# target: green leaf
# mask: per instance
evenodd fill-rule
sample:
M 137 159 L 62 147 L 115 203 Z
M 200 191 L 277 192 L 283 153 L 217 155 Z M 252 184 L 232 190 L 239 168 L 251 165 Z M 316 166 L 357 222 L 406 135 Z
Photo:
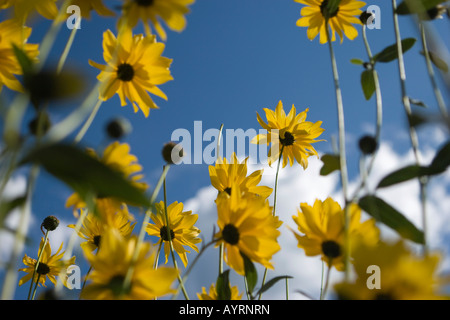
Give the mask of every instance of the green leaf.
M 226 270 L 218 276 L 216 283 L 216 289 L 218 296 L 218 300 L 231 300 L 231 289 L 229 281 L 229 271 L 231 270 Z
M 326 154 L 321 157 L 321 161 L 324 163 L 320 171 L 320 175 L 325 176 L 331 173 L 336 170 L 340 170 L 340 160 L 339 155 Z
M 429 55 L 431 61 L 437 68 L 446 73 L 448 72 L 449 68 L 447 63 L 436 54 L 430 51 L 429 52 L 428 51 Z M 425 55 L 423 51 L 419 52 L 423 55 Z
M 449 141 L 438 151 L 429 167 L 429 169 L 430 173 L 434 174 L 438 174 L 444 172 L 450 165 L 450 141 Z
M 13 48 L 13 51 L 22 69 L 24 75 L 32 74 L 33 70 L 33 62 L 22 49 L 18 47 L 14 44 L 12 44 Z
M 351 63 L 357 65 L 363 65 L 364 61 L 360 59 L 354 58 L 350 60 Z
M 423 101 L 417 99 L 409 98 L 410 103 L 415 105 L 418 106 L 425 108 L 429 108 L 428 107 Z
M 368 100 L 369 100 L 372 96 L 375 91 L 375 83 L 374 79 L 373 70 L 366 70 L 361 73 L 361 84 L 364 95 L 367 101 Z
M 448 0 L 406 0 L 399 4 L 396 10 L 396 13 L 400 15 L 405 15 L 414 13 L 419 14 L 424 12 L 435 7 L 439 4 L 446 2 Z
M 25 203 L 26 199 L 26 196 L 22 196 L 6 201 L 2 201 L 0 205 L 0 228 L 2 228 L 5 220 L 8 214 L 14 209 L 20 206 Z
M 374 56 L 373 58 L 375 62 L 384 62 L 384 63 L 392 61 L 398 58 L 398 55 L 397 44 L 393 44 L 393 45 L 387 47 L 379 53 Z M 402 47 L 402 52 L 404 53 L 410 49 L 412 48 L 416 41 L 416 39 L 412 38 L 408 38 L 401 41 Z
M 127 203 L 131 205 L 142 206 L 146 207 L 150 206 L 150 201 L 143 191 L 137 188 L 119 172 L 114 170 L 75 146 L 60 144 L 39 147 L 30 153 L 22 160 L 22 164 L 31 163 L 37 163 L 43 166 L 48 172 L 68 185 L 75 191 L 81 195 L 94 194 L 98 197 L 111 197 Z
M 263 293 L 269 289 L 276 283 L 281 280 L 286 279 L 290 279 L 294 277 L 288 276 L 279 276 L 270 280 L 263 285 L 256 295 L 259 295 Z
M 255 267 L 253 263 L 244 253 L 240 252 L 241 255 L 244 261 L 245 276 L 247 281 L 248 294 L 249 293 L 251 297 L 257 282 L 257 272 Z
M 383 200 L 373 195 L 367 195 L 359 200 L 359 207 L 378 221 L 386 225 L 394 230 L 404 238 L 420 244 L 424 244 L 424 235 L 422 231 L 418 229 L 403 215 L 390 205 Z
M 397 170 L 389 174 L 382 179 L 377 186 L 377 188 L 381 188 L 390 186 L 407 181 L 413 179 L 428 175 L 430 170 L 426 167 L 415 165 L 410 165 L 403 168 Z

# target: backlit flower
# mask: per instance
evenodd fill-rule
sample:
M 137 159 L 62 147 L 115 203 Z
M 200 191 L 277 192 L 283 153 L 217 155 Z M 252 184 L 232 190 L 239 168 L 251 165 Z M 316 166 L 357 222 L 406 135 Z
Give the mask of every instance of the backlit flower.
M 364 2 L 353 0 L 341 0 L 337 8 L 335 9 L 327 9 L 327 6 L 330 0 L 293 0 L 307 6 L 301 9 L 301 18 L 297 20 L 297 26 L 302 27 L 308 27 L 307 36 L 312 41 L 320 32 L 320 43 L 326 43 L 327 41 L 326 29 L 329 25 L 331 29 L 330 37 L 331 41 L 335 41 L 335 31 L 339 35 L 342 43 L 344 35 L 351 40 L 355 39 L 357 37 L 358 33 L 356 29 L 352 24 L 361 24 L 359 17 L 362 12 L 360 8 L 366 5 Z
M 160 238 L 156 245 L 163 244 L 166 259 L 165 263 L 167 263 L 170 253 L 169 236 L 173 244 L 173 249 L 177 252 L 186 268 L 188 261 L 186 253 L 190 253 L 184 248 L 187 246 L 198 252 L 197 243 L 201 242 L 201 239 L 197 237 L 200 233 L 200 230 L 194 226 L 199 216 L 189 211 L 183 211 L 183 203 L 178 203 L 177 201 L 167 206 L 167 212 L 169 223 L 167 224 L 165 214 L 164 202 L 162 200 L 160 203 L 156 203 L 156 212 L 151 214 L 151 218 L 154 223 L 155 224 L 149 223 L 146 229 L 147 233 L 151 236 L 156 236 Z M 169 227 L 169 235 L 167 226 Z
M 42 237 L 39 249 L 38 256 L 40 255 L 41 250 L 43 250 L 41 258 L 36 272 L 34 276 L 33 282 L 39 281 L 37 285 L 46 287 L 45 282 L 47 278 L 56 286 L 56 277 L 60 275 L 61 271 L 74 264 L 76 259 L 75 256 L 66 261 L 60 260 L 64 257 L 64 252 L 61 252 L 63 244 L 61 244 L 57 252 L 52 255 L 50 243 L 47 241 L 43 248 L 44 240 Z M 19 286 L 27 282 L 32 278 L 37 261 L 37 260 L 30 257 L 25 254 L 22 260 L 26 267 L 18 270 L 28 273 L 19 280 Z M 64 284 L 66 284 L 66 278 L 62 279 Z
M 156 31 L 164 42 L 167 38 L 166 33 L 159 21 L 160 19 L 164 21 L 167 26 L 172 30 L 179 32 L 183 31 L 186 26 L 185 14 L 189 13 L 189 5 L 193 4 L 196 0 L 127 0 L 123 6 L 123 16 L 119 22 L 119 26 L 124 22 L 128 28 L 134 28 L 140 20 L 144 23 L 147 35 L 151 33 L 150 21 Z
M 15 75 L 22 75 L 23 71 L 18 61 L 13 49 L 13 44 L 24 51 L 30 59 L 34 60 L 39 55 L 38 44 L 27 44 L 26 42 L 31 33 L 31 28 L 23 26 L 18 22 L 14 20 L 7 20 L 0 22 L 0 90 L 5 86 L 12 90 L 23 92 L 23 85 L 16 79 Z
M 224 243 L 224 259 L 227 264 L 239 274 L 244 275 L 244 261 L 241 253 L 254 262 L 259 263 L 270 269 L 274 269 L 271 260 L 273 255 L 281 249 L 277 241 L 277 239 L 280 233 L 277 229 L 281 224 L 278 218 L 272 215 L 272 210 L 267 200 L 260 197 L 255 197 L 250 194 L 244 194 L 240 191 L 238 185 L 233 185 L 231 192 L 231 197 L 224 193 L 219 194 L 216 202 L 218 214 L 218 226 L 220 231 L 214 235 L 217 240 L 216 247 Z
M 115 16 L 114 12 L 109 9 L 103 4 L 103 0 L 71 0 L 71 1 L 68 6 L 72 5 L 76 5 L 80 8 L 81 16 L 89 19 L 91 15 L 91 11 L 94 10 L 98 15 L 103 16 Z
M 296 160 L 305 169 L 308 165 L 308 157 L 313 155 L 318 156 L 317 152 L 311 144 L 323 140 L 314 140 L 325 130 L 319 126 L 323 123 L 320 121 L 313 123 L 306 120 L 308 109 L 296 115 L 296 109 L 294 104 L 287 116 L 284 110 L 281 100 L 274 111 L 264 107 L 264 109 L 268 123 L 264 122 L 257 112 L 257 119 L 260 125 L 269 132 L 266 134 L 259 134 L 252 139 L 251 143 L 268 144 L 272 143 L 268 156 L 268 161 L 269 165 L 275 162 L 279 157 L 282 149 L 283 167 L 285 167 L 289 161 L 291 167 Z
M 137 237 L 125 238 L 115 229 L 106 229 L 102 237 L 102 243 L 97 252 L 95 253 L 85 248 L 84 253 L 86 258 L 92 267 L 92 271 L 89 275 L 88 279 L 89 283 L 81 292 L 81 298 L 85 299 L 100 300 L 114 300 L 118 299 L 131 300 L 148 300 L 163 296 L 175 292 L 171 287 L 174 281 L 177 277 L 177 270 L 173 268 L 165 267 L 154 269 L 156 255 L 151 248 L 151 244 L 146 242 L 142 243 L 128 286 L 125 282 L 127 272 L 131 265 L 137 241 Z
M 133 36 L 130 29 L 126 29 L 116 38 L 114 34 L 109 30 L 105 31 L 103 35 L 103 57 L 106 65 L 99 64 L 89 59 L 89 64 L 101 70 L 100 74 L 97 77 L 101 83 L 99 96 L 103 100 L 107 100 L 117 93 L 119 95 L 122 107 L 127 104 L 127 99 L 132 103 L 135 113 L 140 109 L 147 118 L 151 109 L 159 108 L 150 97 L 149 93 L 167 100 L 167 96 L 157 86 L 173 79 L 169 70 L 172 60 L 161 56 L 165 48 L 164 44 L 155 41 L 155 36 L 144 36 L 141 34 Z
M 426 256 L 420 256 L 416 254 L 402 241 L 392 243 L 381 242 L 376 246 L 371 246 L 361 245 L 356 247 L 354 251 L 354 260 L 353 264 L 356 275 L 355 280 L 350 282 L 343 282 L 336 284 L 334 288 L 337 294 L 340 299 L 361 300 L 425 300 L 448 299 L 450 296 L 444 294 L 442 290 L 445 283 L 443 278 L 438 275 L 439 264 L 441 257 L 438 253 L 433 253 Z
M 0 8 L 3 9 L 13 7 L 14 11 L 14 16 L 20 23 L 24 23 L 30 15 L 36 11 L 42 16 L 47 19 L 52 20 L 56 18 L 58 14 L 58 9 L 56 5 L 56 0 L 3 0 L 0 4 Z
M 202 291 L 201 293 L 197 293 L 197 296 L 199 300 L 218 300 L 218 296 L 215 284 L 211 284 L 209 291 L 210 292 L 207 292 L 205 287 L 202 287 Z M 239 288 L 236 286 L 231 287 L 230 285 L 231 296 L 230 300 L 241 300 L 242 298 L 243 293 L 239 293 Z
M 300 234 L 292 230 L 298 242 L 298 247 L 302 248 L 307 256 L 315 256 L 320 255 L 329 267 L 334 266 L 340 271 L 344 271 L 345 230 L 344 232 L 344 212 L 340 205 L 330 197 L 323 201 L 317 199 L 312 207 L 306 203 L 301 203 L 297 216 L 293 216 L 293 219 L 297 225 Z M 376 244 L 379 238 L 379 230 L 375 225 L 374 219 L 369 219 L 361 223 L 361 210 L 358 205 L 352 204 L 349 208 L 350 224 L 349 222 L 350 250 L 357 243 L 364 242 L 370 244 Z
M 231 187 L 233 184 L 238 185 L 241 191 L 254 194 L 266 198 L 272 193 L 272 188 L 265 186 L 258 186 L 259 182 L 261 181 L 263 170 L 258 170 L 247 176 L 247 157 L 241 164 L 234 153 L 229 161 L 225 158 L 219 158 L 214 166 L 210 165 L 209 168 L 209 173 L 212 186 L 220 192 L 225 192 L 231 195 Z

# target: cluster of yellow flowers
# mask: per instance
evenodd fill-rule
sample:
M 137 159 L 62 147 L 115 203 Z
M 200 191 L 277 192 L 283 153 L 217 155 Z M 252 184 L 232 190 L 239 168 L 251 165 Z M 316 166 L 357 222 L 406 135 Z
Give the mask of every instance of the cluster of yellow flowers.
M 92 199 L 75 191 L 67 200 L 66 207 L 72 209 L 80 224 L 68 226 L 83 240 L 81 248 L 90 268 L 86 275 L 81 293 L 82 299 L 152 299 L 178 293 L 173 284 L 178 280 L 180 289 L 184 291 L 182 273 L 176 263 L 175 252 L 186 268 L 190 263 L 188 259 L 189 248 L 199 253 L 200 231 L 195 225 L 199 215 L 184 210 L 183 203 L 175 201 L 169 205 L 166 200 L 151 204 L 139 235 L 134 233 L 137 221 L 128 208 L 134 204 L 97 193 Z M 382 239 L 374 218 L 362 220 L 362 211 L 356 202 L 348 202 L 342 206 L 331 197 L 311 204 L 300 202 L 297 214 L 291 217 L 298 230 L 289 228 L 306 256 L 320 256 L 330 271 L 333 267 L 340 272 L 353 268 L 356 276 L 352 281 L 348 279 L 334 286 L 338 297 L 344 299 L 433 299 L 441 297 L 436 289 L 440 281 L 435 277 L 439 259 L 437 255 L 429 254 L 425 257 L 416 256 L 405 242 L 389 243 Z M 151 109 L 158 108 L 149 94 L 168 99 L 158 86 L 173 79 L 170 70 L 172 60 L 162 56 L 166 44 L 157 40 L 167 41 L 167 35 L 161 24 L 161 19 L 170 30 L 181 31 L 187 26 L 185 17 L 195 0 L 124 0 L 117 24 L 118 33 L 108 30 L 103 33 L 103 57 L 105 65 L 89 60 L 90 65 L 99 69 L 99 101 L 108 100 L 117 93 L 123 106 L 131 102 L 135 112 L 140 110 L 147 118 Z M 234 153 L 230 159 L 219 157 L 214 165 L 209 166 L 210 183 L 218 192 L 216 200 L 218 230 L 209 244 L 221 250 L 219 263 L 224 262 L 239 275 L 249 277 L 249 263 L 257 263 L 267 269 L 274 269 L 273 257 L 281 248 L 278 241 L 283 223 L 276 214 L 277 180 L 274 189 L 260 184 L 263 174 L 263 169 L 248 173 L 247 159 L 240 161 Z M 0 0 L 0 9 L 13 8 L 13 18 L 0 23 L 0 86 L 21 92 L 26 91 L 17 79 L 23 72 L 13 45 L 19 48 L 33 61 L 39 57 L 39 45 L 26 43 L 32 29 L 25 26 L 29 16 L 36 12 L 45 18 L 60 21 L 67 17 L 64 5 L 79 5 L 83 17 L 89 17 L 92 10 L 101 16 L 111 16 L 115 14 L 100 0 L 69 0 L 58 10 L 58 0 Z M 306 121 L 308 109 L 298 113 L 294 105 L 286 114 L 281 100 L 274 110 L 264 108 L 266 121 L 257 113 L 257 121 L 268 133 L 255 136 L 251 143 L 271 145 L 268 155 L 269 165 L 278 163 L 277 176 L 282 162 L 282 168 L 298 164 L 304 169 L 308 169 L 308 158 L 319 154 L 313 146 L 324 131 L 320 122 Z M 328 0 L 294 0 L 304 5 L 297 26 L 308 27 L 307 36 L 311 40 L 320 34 L 320 43 L 334 41 L 336 32 L 342 40 L 344 34 L 350 39 L 356 38 L 358 34 L 353 24 L 362 24 L 358 18 L 365 3 L 353 0 L 342 0 L 334 10 L 329 9 Z M 46 231 L 39 248 L 37 260 L 26 255 L 22 259 L 25 267 L 18 270 L 27 273 L 19 280 L 19 286 L 31 280 L 30 293 L 35 284 L 33 296 L 38 286 L 44 286 L 47 278 L 56 286 L 58 275 L 67 286 L 66 268 L 75 263 L 75 256 L 67 258 L 61 246 L 53 256 L 47 235 L 57 226 L 57 219 L 53 216 L 42 223 Z M 143 181 L 142 168 L 128 144 L 115 141 L 106 147 L 101 155 L 88 148 L 86 153 L 127 180 L 136 190 L 145 192 L 149 186 Z M 380 290 L 370 290 L 366 285 L 368 265 L 378 265 L 383 271 Z M 209 285 L 209 293 L 205 286 L 196 297 L 207 300 L 225 297 L 217 282 Z M 229 290 L 228 299 L 241 299 L 244 294 L 227 283 Z M 159 254 L 164 249 L 165 265 L 172 256 L 173 266 L 159 266 Z M 145 34 L 133 34 L 133 30 L 140 20 L 145 24 Z M 160 239 L 155 244 L 145 241 L 143 233 Z M 255 298 L 249 289 L 246 297 Z M 269 200 L 271 195 L 275 201 L 272 206 Z

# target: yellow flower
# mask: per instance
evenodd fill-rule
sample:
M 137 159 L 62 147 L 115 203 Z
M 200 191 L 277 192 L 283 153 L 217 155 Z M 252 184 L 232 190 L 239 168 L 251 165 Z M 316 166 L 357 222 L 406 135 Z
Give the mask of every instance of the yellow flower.
M 15 77 L 15 75 L 22 75 L 23 71 L 19 63 L 13 50 L 13 44 L 25 51 L 27 55 L 30 59 L 34 59 L 39 55 L 38 44 L 26 44 L 27 38 L 31 35 L 32 28 L 24 27 L 18 22 L 14 20 L 6 20 L 1 22 L 0 23 L 0 92 L 4 85 L 12 90 L 23 92 L 23 87 L 19 81 Z
M 444 283 L 443 279 L 438 277 L 437 273 L 439 264 L 441 258 L 439 254 L 430 254 L 425 257 L 416 255 L 406 245 L 402 240 L 394 243 L 389 243 L 381 242 L 376 246 L 369 246 L 363 245 L 357 246 L 354 250 L 354 267 L 356 274 L 356 279 L 351 282 L 343 282 L 336 284 L 334 288 L 339 298 L 343 299 L 360 300 L 430 300 L 450 298 L 438 290 Z
M 342 44 L 343 38 L 343 34 L 351 40 L 355 39 L 357 37 L 358 33 L 356 29 L 352 24 L 361 24 L 359 17 L 362 12 L 360 8 L 364 6 L 364 2 L 353 0 L 341 0 L 338 6 L 338 8 L 332 11 L 326 9 L 329 0 L 293 0 L 295 1 L 308 6 L 302 8 L 301 13 L 301 17 L 296 24 L 300 27 L 308 27 L 307 36 L 311 41 L 320 33 L 320 44 L 327 43 L 326 29 L 329 24 L 331 31 L 330 37 L 332 41 L 335 41 L 335 32 L 337 32 L 340 37 Z
M 101 242 L 101 238 L 106 228 L 114 228 L 118 230 L 122 236 L 129 237 L 134 229 L 135 223 L 131 223 L 130 218 L 130 214 L 125 204 L 123 204 L 120 210 L 116 212 L 106 211 L 113 214 L 107 214 L 108 219 L 103 219 L 90 212 L 85 218 L 80 229 L 77 233 L 85 241 L 81 243 L 81 247 L 87 250 L 93 251 L 97 249 Z M 75 225 L 72 224 L 67 226 L 75 229 Z
M 183 246 L 187 246 L 198 252 L 197 243 L 201 242 L 201 239 L 197 237 L 201 231 L 196 227 L 194 225 L 198 218 L 198 215 L 194 214 L 190 211 L 183 211 L 183 203 L 179 203 L 176 201 L 167 207 L 167 213 L 169 222 L 170 236 L 174 249 L 178 254 L 186 268 L 188 261 L 186 253 L 190 253 Z M 152 213 L 151 217 L 154 223 L 155 224 L 149 223 L 145 230 L 151 236 L 156 236 L 160 238 L 156 245 L 160 245 L 164 244 L 164 250 L 166 259 L 165 263 L 167 263 L 170 254 L 169 237 L 167 230 L 167 226 L 165 214 L 164 202 L 162 201 L 159 203 L 155 203 L 157 213 Z
M 131 264 L 137 241 L 137 237 L 125 238 L 115 229 L 109 228 L 103 233 L 101 246 L 95 254 L 87 248 L 83 249 L 86 258 L 92 267 L 92 271 L 88 278 L 89 284 L 85 287 L 81 293 L 81 298 L 85 299 L 108 300 L 124 299 L 127 300 L 147 300 L 166 295 L 175 292 L 171 288 L 172 284 L 177 277 L 177 273 L 176 269 L 167 267 L 154 268 L 156 254 L 151 249 L 151 243 L 142 243 L 134 268 L 129 286 L 124 286 L 124 281 Z
M 280 100 L 274 112 L 266 107 L 264 109 L 268 123 L 264 122 L 257 112 L 257 119 L 261 126 L 268 131 L 268 134 L 259 134 L 252 139 L 251 143 L 265 144 L 269 145 L 272 141 L 272 145 L 269 151 L 268 158 L 269 165 L 278 160 L 282 148 L 283 167 L 285 167 L 289 161 L 291 167 L 295 160 L 306 169 L 308 162 L 307 158 L 313 155 L 318 156 L 317 152 L 311 144 L 323 140 L 314 140 L 325 130 L 320 127 L 321 121 L 314 123 L 306 121 L 305 122 L 309 108 L 297 115 L 295 106 L 293 105 L 288 115 L 284 111 L 282 102 Z
M 261 181 L 263 170 L 258 170 L 247 176 L 247 158 L 240 164 L 235 153 L 234 152 L 229 162 L 225 159 L 219 158 L 214 166 L 209 166 L 209 173 L 212 186 L 217 189 L 219 193 L 224 192 L 231 194 L 231 186 L 234 184 L 238 185 L 241 191 L 254 194 L 263 197 L 265 200 L 272 192 L 272 188 L 265 186 L 257 186 L 260 181 Z
M 164 43 L 157 43 L 154 36 L 132 35 L 131 29 L 127 29 L 116 38 L 112 32 L 108 29 L 103 35 L 103 57 L 107 65 L 102 65 L 89 60 L 89 64 L 101 70 L 100 74 L 97 77 L 101 84 L 99 96 L 103 100 L 108 100 L 116 93 L 119 95 L 122 107 L 127 104 L 126 98 L 132 103 L 135 113 L 140 109 L 147 118 L 151 110 L 159 107 L 153 101 L 149 94 L 150 93 L 167 100 L 167 96 L 157 86 L 173 79 L 169 70 L 172 60 L 161 56 L 165 48 Z
M 207 292 L 205 287 L 202 287 L 202 293 L 197 293 L 197 296 L 199 300 L 218 300 L 218 295 L 216 289 L 215 284 L 211 284 L 209 291 L 210 292 Z M 239 288 L 236 286 L 234 286 L 230 288 L 231 292 L 231 296 L 230 300 L 241 300 L 242 298 L 243 293 L 239 293 Z
M 58 9 L 56 5 L 56 0 L 3 0 L 0 4 L 0 8 L 3 9 L 14 7 L 14 16 L 20 23 L 24 23 L 30 15 L 36 11 L 42 16 L 47 19 L 52 20 L 56 18 L 58 14 Z
M 302 248 L 307 256 L 311 256 L 322 255 L 322 260 L 327 263 L 329 267 L 335 266 L 336 270 L 343 271 L 344 267 L 345 234 L 344 229 L 344 212 L 340 205 L 330 197 L 323 201 L 317 199 L 312 207 L 306 203 L 301 203 L 297 216 L 293 216 L 293 220 L 297 225 L 299 231 L 304 235 L 301 235 L 292 230 L 298 242 L 298 247 Z M 375 219 L 369 219 L 361 223 L 361 209 L 356 204 L 352 204 L 349 208 L 350 223 L 349 224 L 350 246 L 350 253 L 353 246 L 358 243 L 363 242 L 374 245 L 379 240 L 379 230 L 375 225 Z
M 79 7 L 81 12 L 81 16 L 85 18 L 90 18 L 90 12 L 94 9 L 96 13 L 101 16 L 114 16 L 115 14 L 114 12 L 109 9 L 104 5 L 102 0 L 73 0 L 68 4 L 71 5 L 75 5 Z
M 141 173 L 143 167 L 139 164 L 136 156 L 130 153 L 130 146 L 126 143 L 120 143 L 116 141 L 106 147 L 101 157 L 98 157 L 94 150 L 90 149 L 87 149 L 87 153 L 93 157 L 96 158 L 110 168 L 120 173 L 131 182 L 134 186 L 143 191 L 147 189 L 148 185 L 140 180 L 144 177 Z M 120 211 L 123 203 L 113 198 L 108 198 L 100 197 L 96 199 L 96 207 L 101 216 L 106 219 L 117 211 Z M 66 207 L 73 207 L 75 214 L 77 209 L 82 209 L 88 206 L 77 193 L 73 193 L 66 201 Z
M 60 275 L 61 271 L 74 264 L 76 258 L 75 256 L 66 261 L 60 260 L 64 257 L 64 252 L 60 252 L 63 245 L 62 242 L 57 252 L 52 255 L 50 243 L 47 240 L 45 247 L 43 248 L 44 240 L 42 237 L 38 253 L 38 257 L 42 249 L 43 251 L 33 282 L 39 281 L 37 285 L 46 287 L 45 282 L 47 278 L 56 286 L 56 276 Z M 37 261 L 36 259 L 31 258 L 25 254 L 22 260 L 26 267 L 18 270 L 23 271 L 28 273 L 20 279 L 19 286 L 27 282 L 32 278 Z M 66 284 L 66 278 L 62 279 L 62 280 L 65 286 Z
M 160 17 L 165 22 L 170 29 L 179 32 L 183 31 L 186 26 L 185 14 L 189 13 L 189 5 L 193 4 L 196 0 L 127 0 L 123 6 L 123 14 L 119 22 L 120 27 L 124 22 L 128 28 L 134 28 L 137 24 L 139 20 L 142 20 L 147 34 L 151 34 L 150 20 L 156 31 L 163 41 L 167 40 L 167 36 L 159 21 Z
M 267 268 L 274 269 L 271 260 L 273 255 L 281 249 L 277 241 L 277 239 L 280 233 L 277 229 L 281 224 L 278 218 L 273 216 L 268 201 L 260 197 L 255 197 L 251 194 L 243 194 L 237 185 L 233 185 L 231 189 L 231 197 L 224 193 L 219 194 L 216 202 L 218 213 L 218 226 L 220 231 L 214 235 L 217 240 L 216 246 L 224 243 L 224 259 L 226 263 L 240 275 L 244 275 L 244 261 L 241 253 L 253 261 L 261 264 Z

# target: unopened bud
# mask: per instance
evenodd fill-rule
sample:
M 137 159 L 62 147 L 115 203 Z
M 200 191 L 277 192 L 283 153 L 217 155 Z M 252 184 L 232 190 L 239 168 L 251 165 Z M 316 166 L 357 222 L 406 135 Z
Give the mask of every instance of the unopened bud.
M 41 225 L 41 231 L 43 227 L 44 228 L 48 231 L 54 231 L 59 225 L 59 220 L 54 216 L 47 216 L 44 220 Z
M 164 146 L 162 150 L 162 155 L 164 160 L 169 164 L 176 164 L 180 162 L 182 157 L 184 156 L 184 152 L 181 145 L 174 142 L 169 142 L 164 145 Z

